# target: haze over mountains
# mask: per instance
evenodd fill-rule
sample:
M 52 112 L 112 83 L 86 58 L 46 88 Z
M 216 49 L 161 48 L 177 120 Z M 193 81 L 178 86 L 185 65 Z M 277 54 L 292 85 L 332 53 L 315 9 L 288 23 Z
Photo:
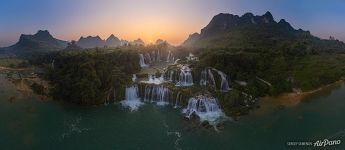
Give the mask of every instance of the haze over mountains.
M 202 32 L 191 34 L 185 42 L 181 45 L 185 47 L 204 48 L 226 48 L 249 49 L 276 49 L 283 45 L 297 45 L 302 43 L 304 49 L 310 52 L 315 51 L 328 51 L 345 52 L 345 44 L 342 42 L 334 39 L 324 40 L 311 35 L 309 31 L 305 31 L 300 29 L 296 30 L 286 21 L 282 18 L 278 23 L 274 20 L 273 16 L 270 12 L 266 12 L 263 16 L 256 16 L 251 13 L 247 13 L 241 16 L 221 13 L 213 17 L 209 24 L 200 31 Z M 66 48 L 68 42 L 54 38 L 47 30 L 39 30 L 35 35 L 22 35 L 17 43 L 9 47 L 1 49 L 4 53 L 11 53 L 20 56 L 33 55 L 40 52 L 42 53 L 62 50 Z M 83 48 L 108 47 L 113 47 L 133 45 L 146 45 L 140 38 L 131 42 L 125 40 L 121 40 L 113 34 L 111 36 L 104 40 L 97 36 L 82 37 L 74 43 L 77 46 Z M 167 43 L 165 40 L 158 39 L 155 44 Z
M 19 41 L 15 44 L 11 46 L 0 49 L 1 53 L 9 54 L 13 54 L 19 56 L 24 56 L 22 57 L 34 55 L 36 53 L 45 53 L 62 50 L 67 47 L 69 42 L 61 40 L 55 38 L 46 30 L 39 30 L 36 34 L 32 35 L 21 35 Z M 80 37 L 79 41 L 73 41 L 72 47 L 77 48 L 77 47 L 82 48 L 108 47 L 115 47 L 133 45 L 146 45 L 140 38 L 131 42 L 125 40 L 121 40 L 113 34 L 108 37 L 108 38 L 104 40 L 97 36 Z

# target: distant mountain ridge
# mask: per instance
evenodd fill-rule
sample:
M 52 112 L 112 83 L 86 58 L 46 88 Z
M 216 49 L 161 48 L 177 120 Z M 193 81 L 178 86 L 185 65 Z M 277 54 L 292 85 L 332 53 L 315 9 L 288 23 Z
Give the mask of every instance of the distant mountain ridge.
M 244 49 L 258 48 L 277 47 L 283 44 L 293 44 L 297 42 L 302 42 L 306 43 L 307 47 L 312 50 L 331 51 L 342 51 L 345 49 L 345 45 L 343 42 L 336 40 L 324 40 L 314 36 L 309 31 L 305 31 L 301 29 L 296 30 L 286 21 L 282 18 L 278 23 L 274 20 L 273 16 L 270 12 L 266 12 L 263 16 L 256 16 L 251 13 L 246 13 L 241 16 L 221 13 L 213 17 L 209 24 L 201 30 L 200 34 L 196 33 L 191 34 L 184 42 L 182 46 L 190 47 L 209 48 L 246 48 Z
M 77 42 L 76 44 L 81 47 L 84 48 L 89 48 L 100 47 L 104 47 L 105 45 L 105 41 L 103 40 L 98 36 L 89 36 L 85 38 L 84 37 L 80 37 L 80 38 Z
M 19 41 L 15 44 L 9 47 L 3 48 L 3 50 L 7 53 L 13 54 L 19 56 L 34 55 L 34 53 L 43 53 L 47 52 L 56 51 L 64 49 L 67 45 L 68 42 L 54 38 L 47 30 L 39 30 L 36 34 L 32 35 L 28 35 L 22 34 L 19 39 Z
M 106 46 L 110 47 L 114 47 L 121 46 L 121 40 L 117 37 L 112 34 L 106 39 L 105 44 Z
M 83 48 L 87 48 L 104 47 L 116 47 L 121 46 L 121 40 L 117 37 L 115 35 L 111 34 L 106 40 L 101 39 L 99 36 L 94 36 L 82 37 L 75 43 L 79 46 Z

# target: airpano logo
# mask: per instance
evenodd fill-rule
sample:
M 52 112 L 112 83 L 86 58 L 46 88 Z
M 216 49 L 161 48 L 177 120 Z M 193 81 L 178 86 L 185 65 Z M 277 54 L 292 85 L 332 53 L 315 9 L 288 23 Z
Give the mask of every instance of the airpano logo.
M 296 146 L 313 147 L 323 147 L 336 146 L 341 144 L 341 140 L 336 140 L 322 139 L 324 140 L 310 141 L 291 141 L 287 142 L 287 146 Z
M 339 145 L 341 144 L 341 140 L 331 140 L 325 139 L 323 140 L 318 140 L 315 142 L 313 144 L 314 147 L 321 147 L 332 146 Z

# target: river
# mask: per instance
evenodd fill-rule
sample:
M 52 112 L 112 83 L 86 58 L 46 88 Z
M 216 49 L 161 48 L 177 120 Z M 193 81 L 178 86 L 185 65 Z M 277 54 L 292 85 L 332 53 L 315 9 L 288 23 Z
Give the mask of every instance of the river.
M 305 147 L 286 146 L 288 141 L 311 141 L 322 140 L 326 138 L 345 140 L 345 86 L 341 85 L 329 88 L 308 97 L 299 104 L 292 107 L 283 107 L 275 105 L 260 108 L 243 117 L 238 121 L 229 121 L 225 123 L 225 128 L 217 132 L 212 128 L 207 129 L 196 127 L 182 117 L 181 110 L 168 107 L 162 107 L 146 104 L 135 112 L 131 112 L 117 104 L 110 104 L 106 106 L 79 106 L 64 104 L 53 101 L 41 101 L 35 96 L 28 96 L 16 91 L 14 85 L 8 81 L 1 74 L 0 83 L 0 141 L 1 149 L 7 150 L 20 149 L 44 149 L 85 150 L 90 149 L 151 150 L 155 149 L 160 150 L 203 150 L 270 149 L 300 149 Z M 345 149 L 345 144 L 341 144 L 330 148 Z M 11 96 L 16 97 L 12 102 L 8 101 Z

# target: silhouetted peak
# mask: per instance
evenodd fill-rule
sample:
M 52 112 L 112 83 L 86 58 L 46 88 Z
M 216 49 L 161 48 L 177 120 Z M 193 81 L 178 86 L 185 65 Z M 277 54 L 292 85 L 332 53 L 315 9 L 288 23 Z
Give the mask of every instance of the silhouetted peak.
M 48 32 L 50 31 L 44 30 L 40 30 L 35 34 L 33 35 L 34 37 L 39 39 L 43 39 L 48 40 L 46 39 L 51 39 L 54 37 Z
M 251 18 L 255 16 L 253 14 L 248 12 L 249 13 L 245 13 L 242 17 L 247 18 Z
M 50 35 L 49 31 L 47 30 L 38 30 L 38 32 L 34 35 Z
M 79 40 L 79 41 L 82 40 L 103 40 L 98 36 L 87 36 L 85 39 L 82 35 Z
M 273 15 L 268 11 L 261 17 L 264 17 L 265 23 L 272 23 L 270 22 L 274 21 Z
M 269 18 L 273 20 L 273 14 L 272 16 L 271 12 L 267 11 L 263 16 Z
M 278 23 L 280 26 L 288 30 L 294 30 L 294 29 L 289 23 L 284 20 L 286 19 L 281 19 Z
M 105 40 L 107 41 L 105 41 L 107 46 L 110 47 L 116 47 L 121 45 L 121 42 L 119 38 L 118 38 L 113 34 L 112 34 Z
M 109 39 L 113 39 L 117 38 L 117 36 L 116 38 L 114 34 L 112 34 L 107 38 Z

